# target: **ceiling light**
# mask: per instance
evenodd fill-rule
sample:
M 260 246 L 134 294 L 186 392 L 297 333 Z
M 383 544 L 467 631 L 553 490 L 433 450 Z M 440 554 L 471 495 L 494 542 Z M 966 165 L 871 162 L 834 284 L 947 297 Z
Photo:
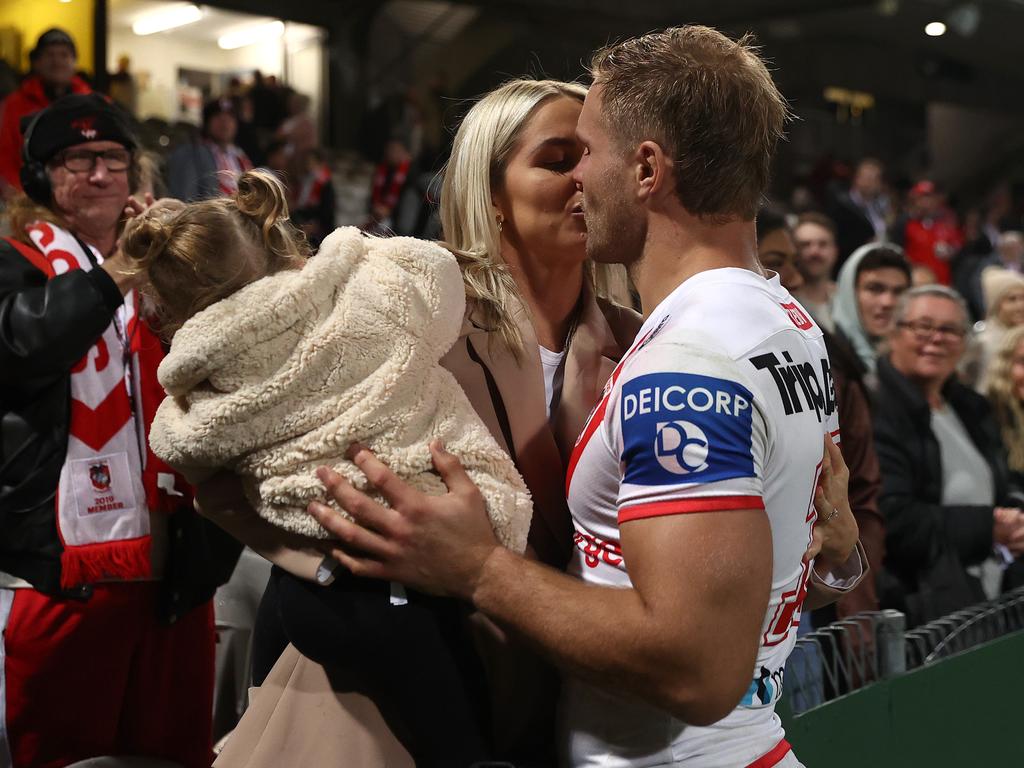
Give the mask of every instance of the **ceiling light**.
M 284 34 L 285 26 L 282 21 L 278 20 L 268 23 L 254 26 L 250 26 L 225 34 L 218 39 L 218 46 L 225 50 L 231 50 L 243 47 L 266 40 L 278 38 Z
M 182 4 L 172 6 L 141 16 L 132 24 L 132 30 L 136 35 L 143 36 L 165 31 L 190 24 L 200 20 L 203 16 L 202 10 L 194 4 Z
M 946 31 L 946 24 L 940 21 L 934 21 L 929 23 L 925 27 L 925 32 L 927 36 L 938 37 L 944 35 Z

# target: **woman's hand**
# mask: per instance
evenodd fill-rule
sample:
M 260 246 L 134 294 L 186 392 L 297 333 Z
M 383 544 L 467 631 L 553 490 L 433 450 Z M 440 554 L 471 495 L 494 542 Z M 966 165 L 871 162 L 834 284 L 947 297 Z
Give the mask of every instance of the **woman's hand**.
M 993 539 L 995 543 L 1003 545 L 1016 557 L 1024 553 L 1024 513 L 1017 508 L 996 507 L 993 511 Z
M 830 565 L 837 566 L 846 562 L 856 546 L 859 534 L 858 527 L 849 504 L 847 492 L 849 477 L 849 471 L 839 447 L 835 445 L 830 436 L 826 435 L 824 439 L 824 452 L 821 473 L 814 497 L 817 519 L 814 527 L 812 544 L 804 555 L 805 562 L 815 558 L 826 570 Z

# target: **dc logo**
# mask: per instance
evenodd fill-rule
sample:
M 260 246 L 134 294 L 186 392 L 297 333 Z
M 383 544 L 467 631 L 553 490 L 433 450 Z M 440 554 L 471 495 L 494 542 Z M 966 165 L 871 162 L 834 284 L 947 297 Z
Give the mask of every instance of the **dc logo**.
M 709 448 L 707 436 L 701 428 L 687 421 L 658 422 L 655 440 L 655 457 L 662 468 L 671 473 L 681 475 L 702 472 L 708 468 L 707 459 Z

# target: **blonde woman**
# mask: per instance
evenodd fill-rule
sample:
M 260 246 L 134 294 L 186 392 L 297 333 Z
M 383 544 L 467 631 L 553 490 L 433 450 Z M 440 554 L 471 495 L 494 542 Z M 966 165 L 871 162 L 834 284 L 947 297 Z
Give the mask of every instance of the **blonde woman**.
M 1006 450 L 1009 478 L 1010 494 L 1018 505 L 1024 504 L 1024 326 L 1018 326 L 1006 332 L 997 351 L 996 356 L 990 368 L 986 394 L 993 408 L 1000 428 L 1003 444 Z M 1002 588 L 1006 590 L 1013 589 L 1024 583 L 1024 561 L 1018 559 L 1009 566 L 1003 576 Z
M 985 321 L 974 326 L 978 332 L 972 341 L 972 345 L 961 368 L 969 383 L 976 382 L 978 391 L 984 393 L 988 388 L 988 380 L 993 362 L 1005 336 L 1011 330 L 1024 324 L 1024 276 L 1005 268 L 994 266 L 984 269 L 981 279 L 986 308 Z
M 986 394 L 995 411 L 1001 431 L 1002 439 L 1007 452 L 1007 457 L 1012 483 L 1019 488 L 1024 487 L 1024 325 L 1005 331 L 989 372 Z
M 581 86 L 553 81 L 516 80 L 483 97 L 468 113 L 455 139 L 442 190 L 441 214 L 446 244 L 457 256 L 463 269 L 468 307 L 460 339 L 441 362 L 454 374 L 497 441 L 510 453 L 531 491 L 535 510 L 529 541 L 535 555 L 553 566 L 563 567 L 574 543 L 564 496 L 565 462 L 613 367 L 640 328 L 640 315 L 599 296 L 613 284 L 622 292 L 625 282 L 587 264 L 581 197 L 570 175 L 583 150 L 574 133 L 586 90 Z M 275 766 L 283 749 L 302 756 L 302 764 L 328 764 L 344 752 L 348 766 L 412 765 L 408 752 L 392 733 L 405 735 L 403 724 L 392 717 L 391 703 L 372 697 L 373 681 L 340 681 L 289 646 L 267 677 L 218 761 L 217 766 Z M 523 651 L 502 649 L 503 641 L 494 631 L 474 634 L 483 651 L 491 693 L 492 755 L 524 764 L 554 765 L 554 677 Z M 315 575 L 321 558 L 314 544 L 283 537 L 241 506 L 224 485 L 212 484 L 200 490 L 201 508 L 253 548 L 284 567 L 275 569 L 257 628 L 257 683 L 281 649 L 272 643 L 281 613 L 278 592 L 317 594 Z M 307 702 L 319 715 L 310 719 Z

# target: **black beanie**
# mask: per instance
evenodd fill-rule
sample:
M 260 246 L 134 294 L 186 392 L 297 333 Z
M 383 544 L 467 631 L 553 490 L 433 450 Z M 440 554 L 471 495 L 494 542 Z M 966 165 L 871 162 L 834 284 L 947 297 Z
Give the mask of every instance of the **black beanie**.
M 64 45 L 70 48 L 73 56 L 77 57 L 77 51 L 73 40 L 69 34 L 62 29 L 54 27 L 47 30 L 40 35 L 35 46 L 29 54 L 30 61 L 35 61 L 42 52 L 45 47 L 52 45 Z
M 21 122 L 22 135 L 28 140 L 27 153 L 31 159 L 45 163 L 62 150 L 75 145 L 93 141 L 110 141 L 120 143 L 130 150 L 137 146 L 137 141 L 127 116 L 122 109 L 98 94 L 76 94 L 60 98 L 41 111 L 23 118 Z M 31 129 L 31 136 L 24 135 L 38 115 L 38 120 Z

